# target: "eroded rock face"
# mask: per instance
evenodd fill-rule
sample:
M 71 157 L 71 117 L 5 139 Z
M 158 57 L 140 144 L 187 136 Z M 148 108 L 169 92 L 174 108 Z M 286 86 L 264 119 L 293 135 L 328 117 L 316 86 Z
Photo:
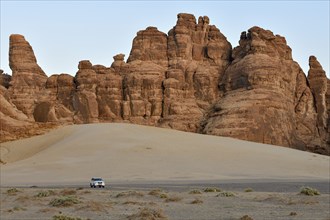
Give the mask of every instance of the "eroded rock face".
M 304 150 L 318 147 L 324 143 L 320 134 L 315 126 L 316 118 L 319 117 L 324 130 L 324 123 L 325 113 L 319 113 L 315 108 L 314 97 L 311 90 L 308 86 L 306 78 L 298 64 L 292 60 L 291 49 L 287 46 L 284 38 L 262 29 L 258 27 L 252 27 L 247 34 L 243 32 L 238 46 L 233 51 L 233 60 L 229 67 L 227 68 L 220 84 L 220 88 L 223 93 L 223 97 L 215 104 L 206 117 L 202 125 L 202 132 L 208 134 L 227 136 L 258 142 L 291 147 L 302 149 Z M 322 89 L 320 87 L 317 93 L 322 90 L 320 97 L 321 106 L 324 106 L 324 87 L 320 85 Z M 322 112 L 324 112 L 325 107 L 322 107 Z M 322 77 L 322 85 L 324 81 Z
M 1 123 L 5 125 L 1 135 L 12 135 L 11 139 L 26 131 L 31 135 L 38 132 L 42 125 L 54 125 L 76 123 L 125 122 L 170 128 L 207 134 L 226 136 L 258 142 L 284 146 L 326 154 L 330 154 L 330 83 L 316 57 L 310 57 L 310 67 L 308 79 L 299 66 L 292 58 L 291 49 L 287 44 L 285 38 L 258 27 L 253 27 L 247 32 L 242 32 L 238 47 L 232 49 L 231 45 L 217 27 L 210 25 L 210 19 L 206 16 L 196 19 L 193 15 L 180 13 L 175 26 L 166 34 L 153 27 L 149 27 L 137 33 L 127 63 L 124 54 L 118 54 L 113 57 L 114 61 L 110 67 L 94 65 L 88 60 L 80 61 L 75 77 L 68 74 L 58 74 L 47 77 L 39 66 L 29 43 L 20 35 L 11 35 L 10 40 L 10 66 L 13 72 L 11 79 L 1 72 L 0 91 L 1 104 L 5 107 L 0 109 Z
M 166 74 L 166 78 L 163 83 L 164 91 L 163 118 L 159 124 L 163 127 L 168 127 L 181 130 L 196 132 L 199 126 L 200 121 L 206 109 L 219 98 L 219 93 L 218 86 L 219 80 L 230 61 L 231 49 L 231 45 L 215 26 L 209 24 L 209 18 L 205 16 L 198 19 L 198 23 L 193 15 L 189 14 L 178 14 L 177 24 L 168 32 L 168 53 L 169 65 Z
M 47 76 L 37 63 L 37 61 L 32 48 L 22 35 L 15 34 L 10 36 L 9 63 L 10 67 L 12 70 L 12 75 L 10 91 L 11 95 L 11 100 L 16 107 L 25 114 L 33 121 L 34 120 L 33 115 L 36 100 L 40 100 L 44 94 L 45 85 L 47 80 Z

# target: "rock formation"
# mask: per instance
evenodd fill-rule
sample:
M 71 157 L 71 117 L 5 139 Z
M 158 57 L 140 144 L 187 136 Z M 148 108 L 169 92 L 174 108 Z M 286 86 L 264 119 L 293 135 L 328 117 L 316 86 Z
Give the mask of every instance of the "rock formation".
M 217 27 L 210 25 L 210 19 L 206 16 L 196 19 L 193 15 L 181 13 L 178 17 L 176 25 L 166 34 L 151 26 L 138 32 L 133 42 L 131 51 L 126 63 L 123 54 L 114 55 L 111 67 L 93 64 L 87 60 L 80 61 L 76 75 L 63 74 L 47 76 L 38 65 L 31 46 L 21 35 L 10 35 L 10 66 L 12 70 L 11 78 L 1 72 L 1 109 L 2 137 L 9 134 L 22 128 L 35 131 L 42 126 L 46 126 L 73 123 L 126 122 L 171 128 L 186 131 L 225 136 L 258 142 L 284 146 L 326 154 L 330 154 L 330 82 L 321 66 L 315 57 L 310 57 L 310 68 L 307 79 L 301 68 L 292 58 L 291 49 L 287 44 L 285 38 L 258 27 L 254 27 L 241 34 L 239 45 L 234 49 Z M 15 139 L 16 131 L 10 139 Z

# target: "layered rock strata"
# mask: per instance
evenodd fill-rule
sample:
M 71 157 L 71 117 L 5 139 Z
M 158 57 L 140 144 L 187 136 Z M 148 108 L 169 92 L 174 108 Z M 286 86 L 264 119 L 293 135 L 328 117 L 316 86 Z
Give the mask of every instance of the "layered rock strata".
M 177 24 L 166 34 L 151 26 L 138 32 L 133 42 L 131 51 L 126 63 L 123 54 L 114 55 L 111 67 L 93 64 L 87 60 L 80 61 L 75 77 L 65 73 L 48 77 L 38 65 L 31 45 L 20 35 L 11 35 L 10 40 L 10 66 L 12 70 L 11 78 L 1 72 L 1 109 L 2 137 L 19 128 L 45 124 L 117 122 L 126 122 L 171 128 L 186 131 L 225 136 L 258 142 L 284 146 L 326 154 L 330 152 L 329 142 L 330 108 L 330 83 L 322 67 L 314 56 L 310 56 L 310 68 L 307 79 L 300 66 L 292 59 L 291 49 L 287 44 L 285 38 L 258 27 L 254 27 L 241 34 L 239 45 L 234 49 L 217 27 L 211 25 L 208 16 L 196 18 L 192 15 L 183 13 L 178 15 Z

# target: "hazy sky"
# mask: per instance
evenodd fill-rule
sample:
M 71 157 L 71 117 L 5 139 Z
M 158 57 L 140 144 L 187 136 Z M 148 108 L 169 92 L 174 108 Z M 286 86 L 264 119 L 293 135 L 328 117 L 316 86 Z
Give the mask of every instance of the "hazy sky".
M 7 1 L 1 0 L 1 59 L 0 68 L 11 74 L 9 67 L 8 56 L 9 34 L 16 33 L 24 35 L 33 48 L 39 64 L 48 75 L 59 73 L 68 73 L 75 76 L 79 60 L 89 59 L 93 64 L 101 64 L 109 67 L 113 61 L 113 56 L 119 53 L 124 53 L 127 59 L 130 51 L 133 39 L 138 31 L 150 26 L 156 26 L 161 31 L 167 33 L 176 23 L 178 12 L 193 13 L 196 17 L 206 15 L 210 18 L 210 24 L 215 24 L 231 43 L 233 47 L 237 46 L 241 32 L 246 30 L 253 26 L 258 26 L 272 31 L 285 37 L 293 52 L 293 57 L 300 65 L 307 75 L 308 69 L 308 59 L 311 54 L 316 56 L 329 76 L 329 0 L 321 1 L 29 1 Z

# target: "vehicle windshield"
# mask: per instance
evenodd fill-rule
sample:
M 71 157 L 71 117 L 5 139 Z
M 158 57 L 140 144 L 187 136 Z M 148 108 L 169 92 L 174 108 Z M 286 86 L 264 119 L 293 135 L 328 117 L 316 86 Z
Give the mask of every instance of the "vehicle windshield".
M 92 178 L 92 181 L 103 181 L 103 179 L 101 178 Z

